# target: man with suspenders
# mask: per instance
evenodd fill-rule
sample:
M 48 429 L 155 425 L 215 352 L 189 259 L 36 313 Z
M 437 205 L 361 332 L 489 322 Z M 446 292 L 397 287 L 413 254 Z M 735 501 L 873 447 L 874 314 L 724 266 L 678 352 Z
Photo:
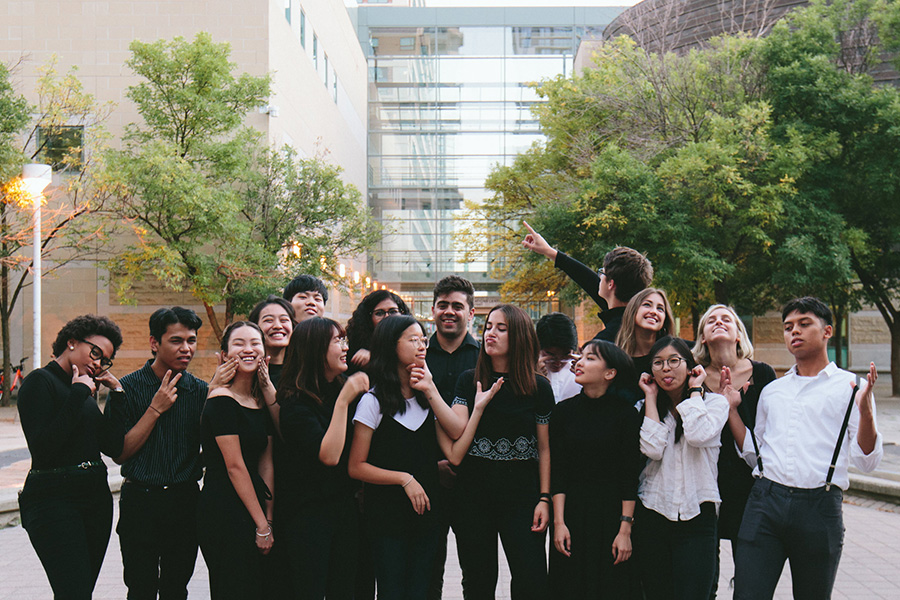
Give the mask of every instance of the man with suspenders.
M 753 432 L 730 420 L 740 452 L 758 478 L 750 494 L 735 547 L 735 600 L 772 599 L 786 559 L 790 562 L 794 598 L 830 599 L 843 544 L 842 493 L 849 486 L 848 465 L 868 473 L 877 467 L 883 455 L 881 435 L 877 432 L 872 388 L 878 375 L 872 362 L 865 383 L 851 373 L 840 369 L 828 359 L 827 342 L 832 334 L 832 313 L 818 298 L 806 297 L 790 301 L 783 310 L 784 339 L 796 363 L 784 376 L 765 386 L 760 398 Z M 732 390 L 727 390 L 734 414 L 741 397 Z

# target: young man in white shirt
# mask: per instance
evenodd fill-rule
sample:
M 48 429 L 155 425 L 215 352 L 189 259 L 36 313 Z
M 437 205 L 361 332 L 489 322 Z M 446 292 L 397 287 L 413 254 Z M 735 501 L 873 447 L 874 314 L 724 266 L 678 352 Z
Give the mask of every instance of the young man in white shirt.
M 545 315 L 537 322 L 536 329 L 540 347 L 538 363 L 539 371 L 547 377 L 553 389 L 556 404 L 581 393 L 581 386 L 575 382 L 575 374 L 570 368 L 573 363 L 573 355 L 578 349 L 577 329 L 574 322 L 564 314 L 558 312 Z
M 874 363 L 856 393 L 845 433 L 841 430 L 857 380 L 856 375 L 840 369 L 828 359 L 827 343 L 832 334 L 832 315 L 828 307 L 817 298 L 807 297 L 791 300 L 783 309 L 784 339 L 796 363 L 785 375 L 763 388 L 758 407 L 754 437 L 735 416 L 740 397 L 733 389 L 727 394 L 732 406 L 729 422 L 741 453 L 758 478 L 750 494 L 735 547 L 735 600 L 772 599 L 786 559 L 790 562 L 794 599 L 830 599 L 840 558 L 843 539 L 842 493 L 849 485 L 848 464 L 868 473 L 876 468 L 883 454 L 881 434 L 877 433 L 872 389 L 877 376 Z M 830 468 L 839 436 L 843 439 L 832 473 Z

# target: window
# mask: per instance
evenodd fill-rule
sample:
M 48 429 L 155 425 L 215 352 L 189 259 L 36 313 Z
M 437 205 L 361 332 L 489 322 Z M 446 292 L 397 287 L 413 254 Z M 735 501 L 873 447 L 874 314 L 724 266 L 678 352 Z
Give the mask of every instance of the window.
M 300 31 L 300 42 L 302 47 L 306 48 L 306 18 L 305 13 L 301 7 L 300 18 L 300 23 L 299 27 Z
M 401 50 L 412 50 L 415 45 L 415 38 L 409 37 L 400 38 L 399 44 Z
M 328 59 L 327 54 L 324 54 L 324 81 L 326 88 L 329 86 L 329 63 Z
M 291 25 L 291 0 L 285 0 L 285 8 L 284 6 L 285 13 L 285 17 L 289 25 L 290 23 Z
M 318 40 L 317 35 L 313 32 L 313 39 L 312 56 L 315 70 L 318 70 Z
M 336 104 L 338 100 L 338 92 L 337 77 L 336 73 L 333 73 L 332 82 L 332 91 L 333 100 Z
M 60 126 L 50 128 L 38 127 L 37 136 L 38 158 L 41 162 L 51 165 L 55 172 L 63 169 L 76 170 L 81 168 L 83 156 L 83 144 L 84 130 L 83 126 Z

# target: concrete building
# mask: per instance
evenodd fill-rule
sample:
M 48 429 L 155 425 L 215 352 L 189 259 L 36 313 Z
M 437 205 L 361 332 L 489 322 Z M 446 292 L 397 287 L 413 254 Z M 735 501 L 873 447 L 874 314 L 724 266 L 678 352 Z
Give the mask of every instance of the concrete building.
M 126 88 L 138 80 L 125 65 L 131 40 L 152 41 L 180 36 L 190 40 L 200 31 L 209 32 L 215 42 L 229 42 L 236 71 L 256 75 L 273 74 L 272 94 L 266 106 L 247 117 L 247 124 L 261 131 L 271 146 L 291 145 L 301 156 L 320 156 L 344 168 L 344 179 L 366 193 L 366 59 L 355 39 L 355 33 L 342 0 L 10 0 L 0 4 L 0 62 L 18 65 L 13 79 L 17 89 L 33 102 L 38 69 L 55 53 L 62 74 L 75 64 L 85 88 L 101 102 L 112 101 L 117 105 L 107 125 L 116 140 L 127 123 L 139 120 L 135 107 L 125 97 Z M 147 357 L 147 318 L 157 307 L 178 304 L 192 307 L 203 317 L 203 310 L 189 294 L 171 293 L 158 284 L 143 284 L 135 290 L 136 305 L 121 305 L 108 293 L 108 276 L 92 260 L 68 266 L 61 276 L 43 279 L 43 359 L 49 361 L 52 340 L 63 323 L 76 315 L 91 312 L 108 315 L 121 325 L 126 340 L 117 357 L 116 372 L 121 375 L 141 365 Z M 28 291 L 18 303 L 11 336 L 13 362 L 31 353 L 31 297 Z M 194 372 L 211 376 L 217 343 L 209 326 L 204 326 Z M 333 289 L 326 314 L 345 321 L 352 310 L 352 299 Z M 363 269 L 363 263 L 347 264 L 347 274 Z

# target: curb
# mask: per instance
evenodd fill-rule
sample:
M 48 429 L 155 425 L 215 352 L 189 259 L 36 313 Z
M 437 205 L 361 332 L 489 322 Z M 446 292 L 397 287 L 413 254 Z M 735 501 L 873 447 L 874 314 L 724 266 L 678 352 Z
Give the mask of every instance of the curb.
M 900 499 L 900 481 L 851 473 L 850 474 L 850 490 L 858 491 L 896 499 Z

